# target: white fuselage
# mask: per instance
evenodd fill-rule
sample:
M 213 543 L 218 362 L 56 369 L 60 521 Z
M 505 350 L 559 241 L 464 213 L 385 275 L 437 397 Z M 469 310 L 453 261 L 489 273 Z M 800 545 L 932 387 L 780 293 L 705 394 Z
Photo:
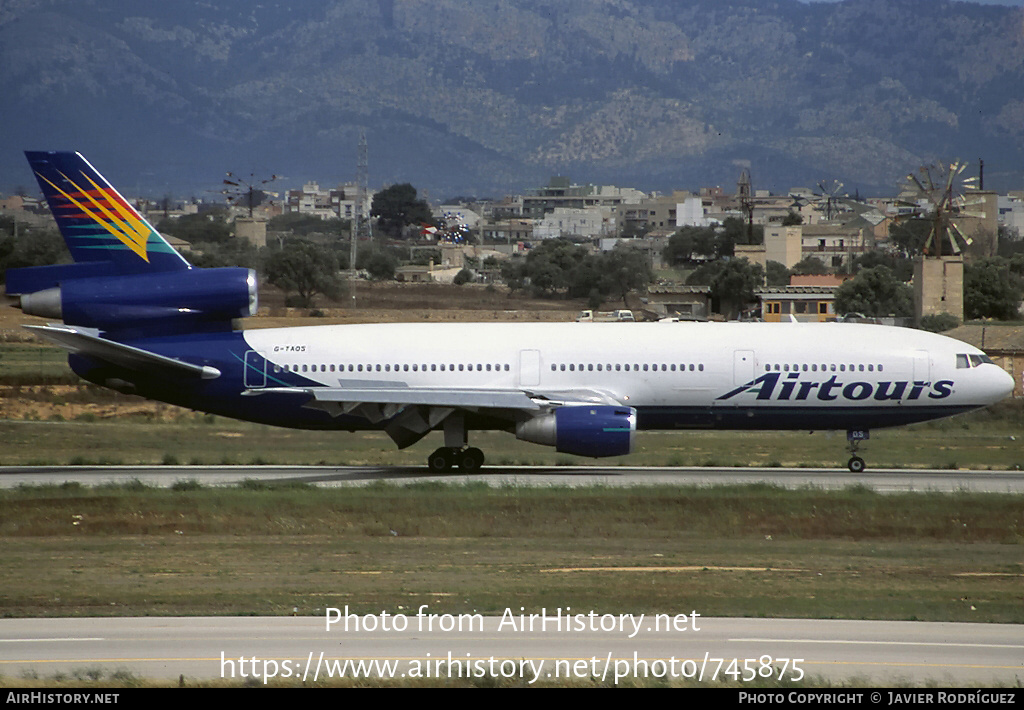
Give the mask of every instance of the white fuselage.
M 378 324 L 245 330 L 247 345 L 267 358 L 267 386 L 290 383 L 296 374 L 314 386 L 334 387 L 489 388 L 521 390 L 555 400 L 588 399 L 634 407 L 641 413 L 642 428 L 686 428 L 683 411 L 709 412 L 740 408 L 766 415 L 742 428 L 828 428 L 829 421 L 810 427 L 798 411 L 857 413 L 879 412 L 878 423 L 860 422 L 856 426 L 890 426 L 991 404 L 1010 394 L 1014 381 L 999 367 L 987 362 L 972 366 L 967 356 L 984 356 L 979 349 L 947 337 L 905 328 L 847 324 L 666 323 L 568 323 Z M 833 423 L 837 429 L 847 425 L 842 416 Z M 643 415 L 664 412 L 667 420 Z

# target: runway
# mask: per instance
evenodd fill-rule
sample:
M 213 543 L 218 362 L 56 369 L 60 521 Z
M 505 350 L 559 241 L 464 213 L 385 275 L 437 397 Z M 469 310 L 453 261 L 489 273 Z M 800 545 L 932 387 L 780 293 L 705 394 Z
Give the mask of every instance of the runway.
M 754 674 L 775 674 L 789 680 L 818 675 L 836 681 L 859 678 L 879 687 L 898 683 L 986 686 L 1017 683 L 1024 678 L 1024 629 L 1014 625 L 863 621 L 701 618 L 686 610 L 672 617 L 604 615 L 586 610 L 547 610 L 546 618 L 520 618 L 518 609 L 503 616 L 438 616 L 408 608 L 405 615 L 343 616 L 328 628 L 327 618 L 265 617 L 25 619 L 0 619 L 0 670 L 10 678 L 34 672 L 42 678 L 89 669 L 126 670 L 139 677 L 179 679 L 249 678 L 259 683 L 272 679 L 313 681 L 341 674 L 392 678 L 453 676 L 476 678 L 492 675 L 532 682 L 596 677 L 609 685 L 633 676 L 691 678 L 700 682 L 753 679 Z
M 1024 494 L 1024 471 L 1002 471 L 878 469 L 855 474 L 843 469 L 790 468 L 634 467 L 581 466 L 567 467 L 486 467 L 476 474 L 436 474 L 419 467 L 350 466 L 60 466 L 38 467 L 0 466 L 0 489 L 25 485 L 58 485 L 68 482 L 92 485 L 138 481 L 150 486 L 167 487 L 177 482 L 194 480 L 206 485 L 235 485 L 247 480 L 301 483 L 323 486 L 365 485 L 380 481 L 402 484 L 430 481 L 455 483 L 484 482 L 494 486 L 609 486 L 662 485 L 697 486 L 738 485 L 761 482 L 788 488 L 812 486 L 828 490 L 860 485 L 882 492 L 935 491 L 948 492 L 961 491 Z

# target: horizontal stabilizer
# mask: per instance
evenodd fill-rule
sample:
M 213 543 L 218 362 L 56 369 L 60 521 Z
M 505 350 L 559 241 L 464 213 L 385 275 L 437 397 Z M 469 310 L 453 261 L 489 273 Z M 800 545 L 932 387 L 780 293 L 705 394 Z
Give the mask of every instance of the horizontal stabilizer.
M 48 325 L 46 326 L 23 326 L 35 334 L 72 352 L 133 370 L 160 372 L 166 374 L 195 377 L 203 379 L 213 379 L 222 375 L 218 368 L 188 363 L 100 337 L 95 331 L 67 326 Z
M 118 274 L 112 262 L 103 261 L 17 268 L 6 270 L 6 294 L 11 295 L 29 294 L 59 286 L 62 282 L 73 279 L 110 276 Z

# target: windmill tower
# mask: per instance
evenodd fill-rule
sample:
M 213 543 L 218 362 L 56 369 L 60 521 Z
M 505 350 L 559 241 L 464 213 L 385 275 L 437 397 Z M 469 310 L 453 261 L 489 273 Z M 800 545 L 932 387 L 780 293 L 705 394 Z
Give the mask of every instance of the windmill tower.
M 906 177 L 906 189 L 915 196 L 924 216 L 930 221 L 931 225 L 922 250 L 924 254 L 915 261 L 914 282 L 915 320 L 918 324 L 924 315 L 947 313 L 963 321 L 963 248 L 972 244 L 973 238 L 965 232 L 960 224 L 965 218 L 978 218 L 980 202 L 964 192 L 973 186 L 975 178 L 960 178 L 966 167 L 966 163 L 955 161 L 951 164 L 939 163 L 923 166 Z
M 279 193 L 262 189 L 270 183 L 282 177 L 276 174 L 267 179 L 259 180 L 254 172 L 247 176 L 240 176 L 227 171 L 221 192 L 225 197 L 226 201 L 233 206 L 240 206 L 248 209 L 248 216 L 235 218 L 235 230 L 237 238 L 244 239 L 258 247 L 266 246 L 267 219 L 262 216 L 254 216 L 254 209 L 268 197 L 278 197 Z

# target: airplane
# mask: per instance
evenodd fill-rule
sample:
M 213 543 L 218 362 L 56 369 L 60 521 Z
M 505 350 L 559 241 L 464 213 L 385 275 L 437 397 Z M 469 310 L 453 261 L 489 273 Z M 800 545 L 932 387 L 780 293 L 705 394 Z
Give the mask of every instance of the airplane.
M 64 321 L 58 324 L 24 326 L 36 335 L 68 349 L 71 370 L 91 383 L 196 410 L 265 424 L 305 429 L 382 430 L 402 449 L 438 430 L 445 443 L 426 459 L 430 471 L 475 471 L 485 463 L 482 450 L 469 446 L 469 431 L 496 430 L 573 455 L 596 458 L 630 454 L 638 431 L 704 429 L 753 430 L 847 430 L 850 471 L 866 469 L 857 449 L 873 430 L 945 417 L 993 404 L 1012 393 L 1014 379 L 978 349 L 948 337 L 908 328 L 842 323 L 528 323 L 368 324 L 239 330 L 233 321 L 257 314 L 257 274 L 245 268 L 197 268 L 188 263 L 81 154 L 74 152 L 25 152 L 75 263 L 7 270 L 7 290 L 25 313 Z

